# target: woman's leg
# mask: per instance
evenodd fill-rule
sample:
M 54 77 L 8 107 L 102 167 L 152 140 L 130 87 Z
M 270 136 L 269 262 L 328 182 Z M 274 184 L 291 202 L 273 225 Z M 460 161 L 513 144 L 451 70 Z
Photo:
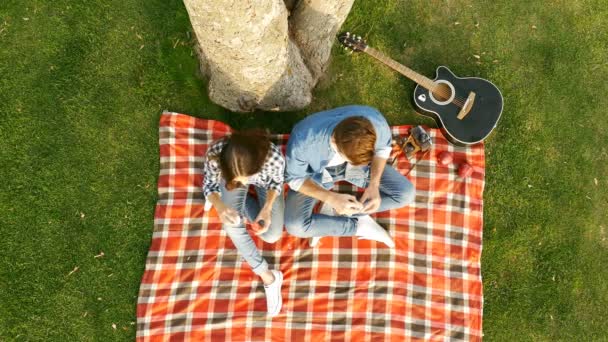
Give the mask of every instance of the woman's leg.
M 284 218 L 285 204 L 283 194 L 279 194 L 276 198 L 273 203 L 271 214 L 271 221 L 269 229 L 259 236 L 265 241 L 269 243 L 273 243 L 279 240 L 282 235 L 284 223 Z M 257 207 L 247 202 L 247 206 L 254 206 L 256 217 L 259 212 L 260 208 L 264 206 L 267 196 L 267 189 L 256 187 L 256 189 L 258 200 Z
M 262 257 L 249 233 L 245 227 L 245 223 L 243 219 L 239 224 L 234 226 L 223 224 L 223 228 L 231 239 L 238 251 L 252 268 L 253 272 L 259 275 L 268 273 L 268 265 L 265 259 Z M 222 201 L 227 205 L 239 212 L 243 217 L 251 215 L 253 208 L 250 207 L 251 203 L 246 205 L 248 197 L 247 194 L 247 188 L 239 188 L 229 191 L 224 187 L 222 187 Z
M 249 233 L 245 227 L 245 222 L 241 222 L 238 227 L 227 227 L 225 228 L 239 251 L 250 265 L 255 273 L 260 276 L 264 284 L 267 302 L 267 311 L 270 316 L 275 316 L 280 312 L 282 304 L 281 288 L 282 286 L 283 276 L 281 272 L 277 270 L 269 270 L 267 261 L 262 257 Z M 251 222 L 255 220 L 266 198 L 266 190 L 256 187 L 259 202 L 255 201 L 252 197 L 247 195 L 248 189 L 244 188 L 240 189 L 236 192 L 231 191 L 227 193 L 226 198 L 230 199 L 238 211 Z M 271 225 L 268 231 L 261 235 L 264 240 L 270 242 L 276 241 L 281 235 L 283 223 L 283 201 L 281 195 L 273 202 Z

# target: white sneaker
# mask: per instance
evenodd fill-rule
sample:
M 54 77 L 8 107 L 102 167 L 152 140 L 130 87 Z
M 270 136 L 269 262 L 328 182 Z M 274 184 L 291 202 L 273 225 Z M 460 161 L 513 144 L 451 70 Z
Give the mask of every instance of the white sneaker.
M 330 216 L 336 216 L 337 214 L 335 211 L 333 207 L 332 207 L 327 203 L 323 203 L 320 209 L 319 210 L 319 214 Z M 309 244 L 311 247 L 315 247 L 319 242 L 322 237 L 313 237 L 309 239 Z
M 283 276 L 281 272 L 276 270 L 271 270 L 275 278 L 274 282 L 268 285 L 264 285 L 264 289 L 266 294 L 267 304 L 267 311 L 269 316 L 274 317 L 280 313 L 282 305 L 282 301 L 281 288 L 283 280 Z
M 356 234 L 360 239 L 364 239 L 377 241 L 385 243 L 388 247 L 392 248 L 396 247 L 394 242 L 386 230 L 377 223 L 368 215 L 358 217 L 358 222 Z

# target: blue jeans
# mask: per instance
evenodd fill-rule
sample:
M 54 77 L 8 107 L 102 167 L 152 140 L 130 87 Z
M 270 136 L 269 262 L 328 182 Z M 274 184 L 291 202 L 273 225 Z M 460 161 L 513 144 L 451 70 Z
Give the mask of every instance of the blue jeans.
M 300 237 L 345 236 L 355 235 L 357 226 L 357 218 L 345 216 L 330 216 L 319 214 L 313 214 L 312 211 L 318 200 L 290 189 L 286 198 L 285 225 L 289 234 Z M 386 165 L 381 178 L 379 188 L 381 199 L 380 207 L 375 212 L 380 212 L 403 207 L 411 203 L 415 196 L 415 190 L 411 182 L 390 165 Z M 333 181 L 324 183 L 323 187 L 330 190 L 337 181 L 344 180 L 360 187 L 367 187 L 369 180 L 369 173 L 365 179 L 346 179 L 344 175 L 344 168 L 339 166 L 328 170 L 332 177 Z
M 242 219 L 240 224 L 235 226 L 225 225 L 221 225 L 231 239 L 238 251 L 244 258 L 256 274 L 260 274 L 268 270 L 268 264 L 258 250 L 249 232 L 246 227 Z M 223 202 L 240 213 L 242 217 L 246 217 L 251 223 L 255 220 L 266 200 L 267 190 L 260 187 L 255 187 L 258 199 L 257 201 L 248 194 L 248 188 L 244 187 L 234 189 L 229 191 L 222 185 L 221 196 Z M 278 195 L 274 202 L 271 213 L 271 221 L 269 229 L 258 237 L 269 243 L 274 243 L 281 237 L 283 228 L 284 216 L 284 200 L 282 195 Z

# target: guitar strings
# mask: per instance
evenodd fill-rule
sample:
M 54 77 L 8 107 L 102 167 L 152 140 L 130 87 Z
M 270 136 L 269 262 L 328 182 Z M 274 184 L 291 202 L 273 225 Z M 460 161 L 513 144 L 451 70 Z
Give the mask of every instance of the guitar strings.
M 369 47 L 364 48 L 360 50 L 367 53 L 383 62 L 397 70 L 401 72 L 398 68 L 403 66 L 401 65 L 393 61 L 378 51 Z M 452 93 L 450 89 L 436 89 L 440 86 L 436 83 L 432 81 L 433 85 L 432 89 L 427 89 L 432 95 L 437 94 L 447 99 L 451 98 Z M 463 108 L 467 100 L 455 95 L 453 99 L 449 102 L 460 108 Z M 352 49 L 354 47 L 345 44 Z M 392 63 L 390 62 L 394 62 L 396 66 Z
M 442 90 L 436 91 L 435 89 L 440 85 L 435 84 L 434 86 L 434 90 L 429 90 L 434 94 L 438 94 L 442 96 L 446 99 L 449 99 L 451 95 L 451 90 Z M 466 100 L 460 97 L 456 96 L 455 96 L 452 102 L 456 103 L 455 104 L 463 106 Z
M 433 90 L 429 90 L 431 93 L 440 95 L 446 99 L 449 99 L 451 95 L 451 91 L 445 91 L 443 90 L 439 91 Z M 457 96 L 454 96 L 454 99 L 450 102 L 461 108 L 464 106 L 465 100 Z M 437 85 L 434 86 L 437 87 Z
M 464 99 L 461 98 L 457 96 L 455 96 L 453 100 L 450 102 L 461 108 L 464 106 Z M 438 94 L 446 99 L 449 99 L 451 95 L 451 92 L 441 91 L 435 91 L 431 90 L 430 92 L 434 94 Z

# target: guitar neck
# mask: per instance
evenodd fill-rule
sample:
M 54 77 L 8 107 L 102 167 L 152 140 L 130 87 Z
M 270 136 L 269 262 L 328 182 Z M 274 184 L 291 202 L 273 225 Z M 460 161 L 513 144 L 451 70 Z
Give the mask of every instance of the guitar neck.
M 399 63 L 388 57 L 379 51 L 375 49 L 368 46 L 363 51 L 373 57 L 382 62 L 403 75 L 425 88 L 432 91 L 435 87 L 435 82 L 428 78 Z

